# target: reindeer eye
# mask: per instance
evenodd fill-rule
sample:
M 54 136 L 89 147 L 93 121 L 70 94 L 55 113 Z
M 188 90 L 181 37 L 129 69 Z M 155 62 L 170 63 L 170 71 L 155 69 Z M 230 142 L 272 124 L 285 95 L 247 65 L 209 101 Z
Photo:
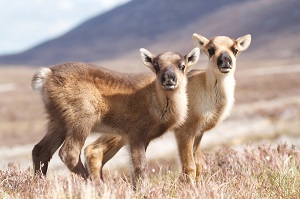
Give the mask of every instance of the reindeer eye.
M 185 65 L 180 65 L 179 69 L 180 67 L 180 70 L 184 71 L 185 69 Z
M 155 63 L 154 66 L 154 70 L 155 68 L 156 72 L 158 72 L 160 68 L 159 67 L 158 63 Z
M 234 55 L 237 55 L 238 51 L 239 50 L 235 48 L 233 51 Z
M 215 49 L 213 48 L 209 48 L 211 49 L 208 49 L 209 56 L 212 57 L 214 54 L 215 53 Z

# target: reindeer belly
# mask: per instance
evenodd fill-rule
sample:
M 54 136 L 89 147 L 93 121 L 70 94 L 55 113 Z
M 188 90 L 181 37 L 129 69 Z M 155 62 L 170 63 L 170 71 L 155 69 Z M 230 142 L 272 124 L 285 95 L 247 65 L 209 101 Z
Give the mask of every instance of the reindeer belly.
M 150 132 L 149 130 L 148 138 L 149 143 L 150 141 L 161 136 L 169 130 L 169 126 L 167 125 L 161 124 L 156 127 L 152 129 L 151 130 Z
M 125 134 L 127 133 L 123 130 L 125 129 L 117 128 L 116 127 L 109 125 L 102 124 L 98 125 L 92 130 L 97 133 L 103 133 L 116 134 L 123 135 L 121 134 Z
M 206 104 L 202 104 L 200 105 L 199 116 L 199 130 L 201 133 L 211 129 L 216 126 L 219 122 L 222 115 L 223 110 L 222 106 L 221 108 L 217 107 L 215 103 L 207 102 Z
M 205 111 L 201 113 L 201 119 L 200 124 L 201 132 L 204 132 L 209 130 L 213 128 L 219 123 L 225 119 L 228 115 L 231 107 L 227 107 L 223 106 L 225 107 L 215 107 Z M 223 111 L 226 110 L 228 111 Z
M 199 127 L 200 132 L 204 132 L 214 127 L 217 123 L 216 117 L 214 113 L 210 112 L 206 112 L 200 116 Z
M 120 110 L 118 111 L 110 111 L 101 116 L 101 118 L 97 124 L 94 128 L 96 132 L 105 133 L 111 133 L 124 135 L 139 136 L 143 134 L 146 135 L 142 137 L 155 136 L 155 134 L 162 134 L 159 132 L 163 130 L 154 131 L 154 129 L 157 129 L 158 123 L 148 112 L 144 111 L 136 111 L 130 112 L 127 111 L 123 112 Z M 163 128 L 158 128 L 161 129 Z

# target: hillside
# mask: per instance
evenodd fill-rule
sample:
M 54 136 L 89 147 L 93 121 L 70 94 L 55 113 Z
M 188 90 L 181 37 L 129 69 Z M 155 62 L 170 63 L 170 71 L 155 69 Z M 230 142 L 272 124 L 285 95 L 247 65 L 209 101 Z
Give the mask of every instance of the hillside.
M 155 0 L 143 2 L 138 0 L 134 0 L 128 3 L 89 20 L 60 37 L 46 42 L 24 52 L 19 54 L 0 56 L 0 65 L 12 64 L 27 65 L 49 65 L 69 61 L 78 61 L 95 62 L 101 60 L 111 60 L 126 56 L 131 57 L 136 54 L 139 48 L 144 47 L 149 48 L 155 52 L 161 52 L 167 50 L 185 52 L 189 50 L 193 45 L 191 37 L 192 33 L 196 32 L 208 37 L 212 37 L 216 35 L 228 35 L 235 38 L 248 33 L 252 34 L 253 40 L 247 59 L 251 57 L 262 59 L 288 59 L 298 57 L 300 50 L 298 44 L 300 40 L 300 14 L 298 9 L 300 6 L 300 1 L 296 0 L 258 0 L 254 1 L 246 0 L 209 1 L 201 0 L 193 0 L 181 1 L 167 0 L 163 1 Z

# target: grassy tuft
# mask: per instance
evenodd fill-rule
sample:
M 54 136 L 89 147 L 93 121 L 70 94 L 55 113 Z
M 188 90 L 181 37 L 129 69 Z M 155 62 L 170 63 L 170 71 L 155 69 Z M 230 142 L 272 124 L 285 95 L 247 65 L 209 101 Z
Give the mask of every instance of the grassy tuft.
M 40 178 L 32 175 L 29 170 L 21 170 L 16 167 L 9 165 L 6 170 L 0 170 L 0 198 L 110 198 L 207 198 L 300 198 L 300 151 L 294 146 L 289 146 L 285 144 L 281 144 L 276 147 L 266 145 L 252 146 L 248 145 L 238 150 L 230 148 L 224 148 L 209 154 L 204 154 L 203 159 L 203 171 L 202 180 L 195 186 L 183 183 L 179 180 L 180 174 L 174 162 L 164 162 L 162 166 L 156 162 L 149 163 L 149 167 L 148 178 L 139 182 L 138 190 L 134 192 L 129 181 L 129 177 L 121 172 L 110 170 L 105 172 L 106 183 L 96 184 L 90 181 L 86 181 L 76 176 L 69 173 L 64 175 L 53 175 L 46 178 Z

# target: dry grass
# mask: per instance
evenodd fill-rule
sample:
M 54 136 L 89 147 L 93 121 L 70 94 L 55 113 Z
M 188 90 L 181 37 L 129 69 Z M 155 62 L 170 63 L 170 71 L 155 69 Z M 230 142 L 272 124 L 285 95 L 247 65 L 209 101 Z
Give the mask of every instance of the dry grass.
M 177 166 L 171 162 L 161 164 L 155 163 L 149 163 L 149 170 L 148 179 L 141 181 L 138 191 L 133 192 L 127 176 L 120 171 L 106 171 L 105 176 L 106 182 L 99 185 L 95 185 L 90 181 L 85 181 L 75 176 L 69 175 L 54 175 L 50 176 L 46 179 L 32 176 L 30 170 L 20 170 L 14 166 L 10 166 L 5 170 L 0 171 L 0 198 L 300 198 L 300 152 L 298 148 L 282 144 L 275 147 L 265 145 L 253 146 L 244 146 L 240 149 L 224 148 L 213 153 L 204 155 L 204 172 L 201 182 L 196 186 L 185 184 L 180 181 Z

